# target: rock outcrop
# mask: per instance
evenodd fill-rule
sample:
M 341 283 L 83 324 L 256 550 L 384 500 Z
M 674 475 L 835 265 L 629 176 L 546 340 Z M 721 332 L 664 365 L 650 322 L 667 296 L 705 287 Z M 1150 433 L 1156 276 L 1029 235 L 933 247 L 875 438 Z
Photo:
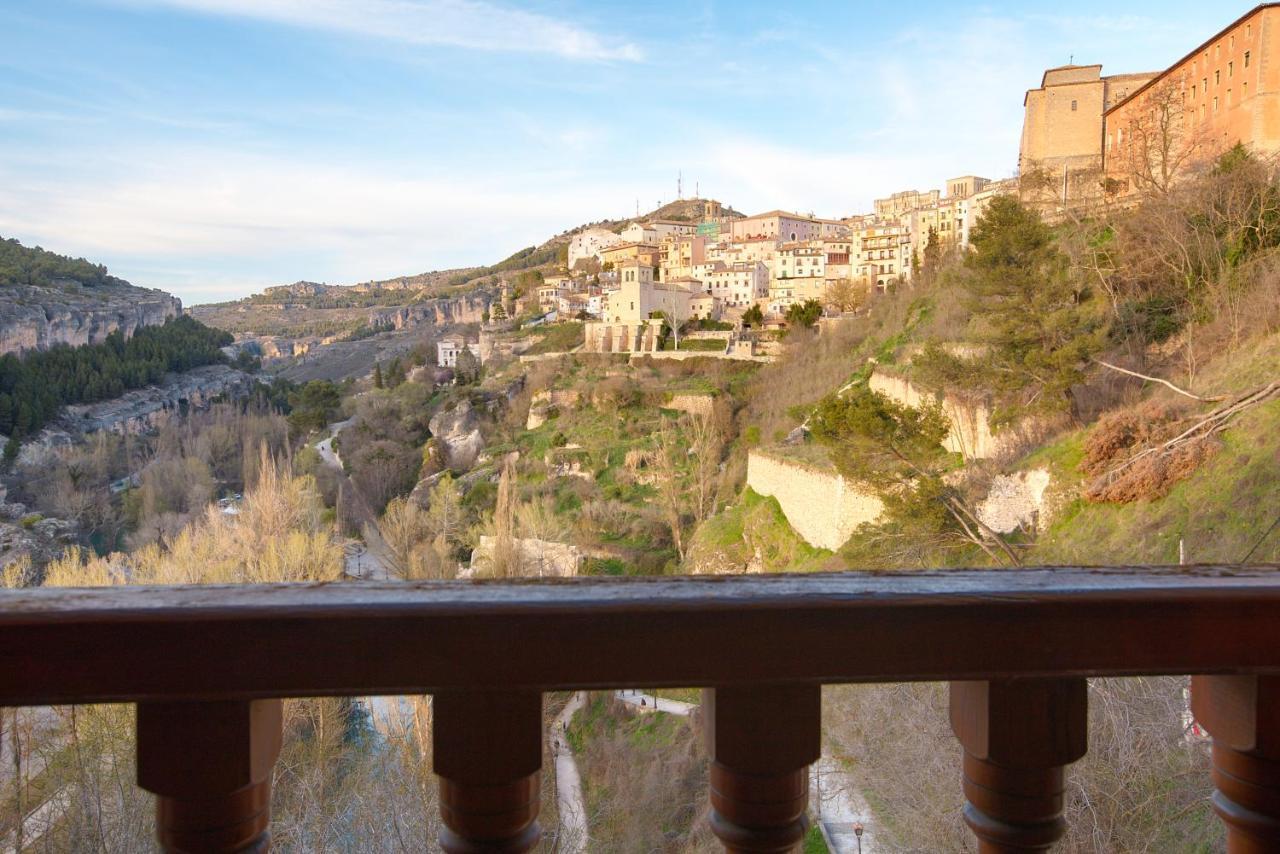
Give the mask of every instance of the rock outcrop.
M 157 429 L 173 418 L 194 410 L 205 409 L 221 397 L 241 398 L 251 392 L 255 381 L 251 375 L 225 365 L 207 365 L 179 374 L 167 374 L 163 383 L 128 392 L 116 399 L 93 404 L 69 406 L 58 420 L 58 425 L 68 430 L 86 433 L 108 430 L 120 433 L 142 433 Z
M 455 472 L 466 472 L 474 466 L 479 455 L 484 448 L 484 441 L 480 428 L 480 416 L 469 400 L 464 399 L 453 406 L 440 410 L 429 420 L 429 427 L 433 438 L 438 442 L 443 455 L 443 465 Z
M 435 299 L 401 306 L 371 309 L 368 322 L 371 327 L 392 327 L 398 330 L 424 324 L 481 323 L 491 299 L 486 295 L 478 293 L 447 299 Z
M 513 538 L 512 556 L 517 565 L 518 574 L 523 577 L 574 577 L 578 575 L 586 557 L 579 548 L 570 544 L 531 538 Z M 497 544 L 497 537 L 482 535 L 472 553 L 469 577 L 483 577 L 492 573 L 493 559 Z
M 182 313 L 181 300 L 160 290 L 138 288 L 115 279 L 109 284 L 85 287 L 74 281 L 60 280 L 54 286 L 14 285 L 0 288 L 0 354 L 46 350 L 58 344 L 77 346 L 100 343 L 112 332 L 119 330 L 128 338 L 140 327 L 160 324 Z
M 4 502 L 0 493 L 0 569 L 22 558 L 28 558 L 33 566 L 42 566 L 59 557 L 68 546 L 76 544 L 79 536 L 78 526 L 74 522 L 56 518 L 45 518 L 35 513 L 30 513 L 24 504 Z

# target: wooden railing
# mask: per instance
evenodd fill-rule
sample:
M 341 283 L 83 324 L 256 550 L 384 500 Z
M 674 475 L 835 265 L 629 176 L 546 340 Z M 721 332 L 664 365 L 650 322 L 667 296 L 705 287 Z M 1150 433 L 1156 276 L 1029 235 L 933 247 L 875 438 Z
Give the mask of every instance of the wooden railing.
M 834 683 L 949 680 L 952 727 L 963 749 L 965 818 L 984 852 L 1044 851 L 1063 833 L 1064 770 L 1086 751 L 1086 676 L 1193 673 L 1193 711 L 1213 737 L 1214 807 L 1226 824 L 1231 852 L 1280 851 L 1280 570 L 1197 567 L 969 571 L 474 583 L 343 584 L 15 590 L 0 593 L 0 705 L 137 702 L 138 785 L 157 795 L 158 838 L 168 851 L 247 851 L 267 848 L 271 771 L 281 740 L 280 698 L 331 695 L 433 694 L 433 768 L 438 775 L 446 852 L 526 851 L 537 842 L 543 691 L 704 685 L 713 829 L 730 851 L 788 851 L 804 834 L 809 764 L 820 756 L 820 685 Z

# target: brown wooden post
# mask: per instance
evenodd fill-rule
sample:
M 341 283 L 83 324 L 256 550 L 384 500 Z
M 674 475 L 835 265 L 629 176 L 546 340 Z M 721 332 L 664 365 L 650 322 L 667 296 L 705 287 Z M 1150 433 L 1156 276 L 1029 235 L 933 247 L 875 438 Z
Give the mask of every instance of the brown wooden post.
M 1087 684 L 1083 678 L 955 682 L 950 683 L 950 723 L 963 748 L 963 786 L 967 802 L 964 813 L 966 823 L 977 836 L 980 854 L 1045 851 L 1065 833 L 1066 825 L 1062 816 L 1066 766 L 1083 756 L 1087 749 Z
M 137 705 L 137 784 L 156 795 L 157 838 L 165 852 L 266 852 L 270 845 L 269 820 L 272 769 L 281 747 L 282 703 L 279 699 L 246 701 L 143 703 Z
M 803 839 L 808 827 L 807 811 L 809 779 L 808 766 L 819 758 L 821 750 L 821 689 L 820 685 L 768 686 L 705 689 L 703 708 L 710 764 L 711 827 L 728 852 L 789 852 Z
M 1280 851 L 1280 676 L 1197 676 L 1192 678 L 1192 710 L 1196 718 L 1213 737 L 1213 780 L 1216 790 L 1212 799 L 1215 811 L 1226 825 L 1228 854 L 1257 854 Z
M 536 820 L 540 802 L 540 775 L 542 756 L 542 696 L 536 692 L 452 692 L 435 694 L 433 700 L 433 769 L 438 776 L 443 828 L 440 835 L 441 848 L 450 854 L 475 854 L 479 852 L 515 854 L 533 849 L 542 833 Z

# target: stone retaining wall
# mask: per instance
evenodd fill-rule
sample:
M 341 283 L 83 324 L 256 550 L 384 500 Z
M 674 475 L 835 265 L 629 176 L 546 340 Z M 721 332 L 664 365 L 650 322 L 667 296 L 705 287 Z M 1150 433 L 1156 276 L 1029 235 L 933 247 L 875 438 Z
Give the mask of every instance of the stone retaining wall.
M 749 453 L 747 483 L 756 493 L 776 498 L 791 526 L 809 545 L 832 550 L 840 548 L 860 524 L 876 521 L 884 508 L 879 499 L 843 477 L 832 467 L 826 470 L 814 463 L 788 459 L 783 451 L 755 449 Z
M 965 400 L 956 395 L 946 394 L 942 397 L 943 410 L 951 424 L 951 432 L 943 444 L 949 451 L 961 453 L 966 459 L 983 459 L 995 456 L 1003 449 L 1008 440 L 994 435 L 989 426 L 990 411 L 987 406 Z M 904 405 L 915 407 L 937 398 L 933 393 L 916 388 L 911 382 L 904 378 L 877 368 L 870 378 L 869 387 Z

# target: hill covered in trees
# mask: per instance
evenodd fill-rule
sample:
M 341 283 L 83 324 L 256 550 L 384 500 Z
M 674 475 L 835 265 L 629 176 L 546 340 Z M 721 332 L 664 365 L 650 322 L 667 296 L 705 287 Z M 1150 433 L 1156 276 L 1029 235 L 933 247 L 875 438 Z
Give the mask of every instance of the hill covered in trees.
M 0 286 L 26 285 L 40 287 L 50 287 L 61 281 L 71 281 L 87 287 L 123 283 L 110 275 L 104 265 L 91 263 L 83 258 L 73 258 L 50 252 L 40 247 L 25 247 L 16 240 L 0 238 Z
M 232 343 L 232 336 L 185 316 L 170 320 L 163 325 L 144 327 L 127 340 L 121 331 L 112 332 L 103 343 L 76 347 L 61 345 L 21 358 L 11 353 L 0 357 L 0 432 L 19 439 L 36 433 L 66 405 L 99 401 L 119 396 L 126 391 L 159 382 L 166 373 L 186 371 L 195 367 L 227 361 L 220 348 Z

